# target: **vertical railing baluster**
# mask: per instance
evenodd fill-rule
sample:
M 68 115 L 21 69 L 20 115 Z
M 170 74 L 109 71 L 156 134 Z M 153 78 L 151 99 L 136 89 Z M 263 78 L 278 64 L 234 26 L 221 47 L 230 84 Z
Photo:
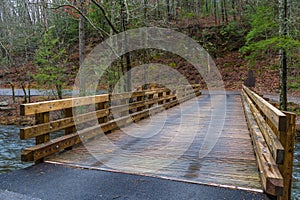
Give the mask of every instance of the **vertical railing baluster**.
M 45 113 L 41 113 L 35 114 L 35 116 L 36 124 L 40 124 L 47 123 L 50 121 L 50 113 L 48 112 L 43 112 Z M 45 143 L 46 142 L 50 141 L 50 134 L 49 133 L 39 136 L 36 137 L 36 145 Z M 37 164 L 43 162 L 44 159 L 40 159 L 35 162 Z

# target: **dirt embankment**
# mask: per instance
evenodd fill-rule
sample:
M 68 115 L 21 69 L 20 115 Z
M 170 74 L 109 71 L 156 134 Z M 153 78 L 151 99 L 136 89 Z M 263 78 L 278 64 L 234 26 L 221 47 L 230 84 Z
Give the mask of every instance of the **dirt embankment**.
M 33 117 L 26 117 L 20 116 L 20 106 L 23 102 L 24 98 L 16 97 L 14 102 L 12 97 L 10 96 L 0 96 L 0 124 L 7 125 L 30 125 L 34 124 L 34 120 Z M 32 100 L 37 101 L 39 100 L 34 98 L 35 99 Z
M 238 49 L 244 44 L 243 33 L 238 33 L 241 35 L 232 35 L 231 32 L 224 33 L 224 27 L 220 26 L 210 26 L 204 23 L 206 21 L 193 20 L 180 24 L 179 22 L 177 29 L 188 35 L 197 41 L 206 49 L 207 49 L 213 58 L 222 76 L 226 90 L 240 90 L 243 82 L 246 78 L 249 70 L 253 70 L 256 81 L 256 91 L 262 94 L 279 94 L 279 73 L 278 69 L 274 69 L 269 67 L 272 60 L 268 61 L 259 61 L 251 66 L 239 52 L 238 54 Z M 200 83 L 204 89 L 206 85 L 198 71 L 189 63 L 185 60 L 175 55 L 170 54 L 155 55 L 150 59 L 150 63 L 158 63 L 167 65 L 175 69 L 186 77 L 190 83 Z M 5 110 L 0 110 L 0 124 L 18 124 L 22 125 L 35 123 L 32 118 L 22 117 L 19 116 L 19 107 L 23 102 L 24 98 L 16 98 L 16 103 L 13 102 L 11 97 L 0 96 L 0 102 L 6 102 L 9 109 Z M 31 62 L 28 65 L 24 64 L 24 69 L 20 67 L 13 69 L 9 72 L 5 72 L 5 76 L 0 77 L 0 82 L 5 83 L 4 77 L 10 77 L 10 79 L 15 81 L 14 84 L 17 88 L 21 86 L 17 79 L 13 79 L 13 77 L 18 77 L 17 78 L 27 70 L 31 70 L 33 74 L 36 70 Z M 78 61 L 78 54 L 77 51 L 70 52 L 71 63 L 69 71 L 67 69 L 69 79 L 66 87 L 71 87 L 74 81 L 73 78 L 77 72 L 72 66 L 75 66 Z M 87 45 L 88 49 L 100 42 L 89 38 Z M 300 97 L 300 92 L 291 91 L 289 94 Z M 1 87 L 5 86 L 9 88 L 9 84 L 5 85 L 1 84 Z M 39 101 L 39 99 L 32 99 L 33 102 Z M 32 83 L 33 87 L 37 83 Z M 28 80 L 22 80 L 26 82 Z

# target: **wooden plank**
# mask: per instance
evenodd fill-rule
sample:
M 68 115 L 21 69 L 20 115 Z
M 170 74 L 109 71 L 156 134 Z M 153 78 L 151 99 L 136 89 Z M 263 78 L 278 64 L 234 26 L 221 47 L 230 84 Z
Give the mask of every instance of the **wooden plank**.
M 132 98 L 139 97 L 141 97 L 145 95 L 145 91 L 136 91 L 132 93 Z
M 173 101 L 155 107 L 134 113 L 103 124 L 86 129 L 80 132 L 80 136 L 76 133 L 64 136 L 37 146 L 25 149 L 22 153 L 22 161 L 34 161 L 45 157 L 54 153 L 60 152 L 62 150 L 72 146 L 81 142 L 81 139 L 87 140 L 93 138 L 101 133 L 110 131 L 119 128 L 119 126 L 127 125 L 135 121 L 141 120 L 141 119 L 162 111 L 179 103 L 174 99 L 176 95 L 170 95 L 161 99 L 170 99 Z M 74 126 L 74 120 L 72 116 L 68 118 L 59 120 L 52 122 L 42 124 L 27 128 L 21 129 L 21 138 L 25 139 L 38 136 L 44 133 L 52 132 L 58 130 L 69 127 Z M 75 117 L 76 123 L 82 123 L 90 121 L 94 119 L 94 116 L 96 113 L 98 118 L 102 117 L 107 116 L 108 109 L 98 111 L 81 115 Z M 188 96 L 184 99 L 192 98 L 194 96 Z M 100 127 L 103 130 L 99 131 Z
M 145 100 L 144 102 L 145 98 L 145 95 L 137 97 L 137 102 L 138 100 L 137 104 L 138 102 L 142 103 L 142 106 L 140 106 L 136 107 L 136 108 L 138 112 L 143 110 L 144 108 L 145 110 L 145 102 L 144 104 Z
M 127 99 L 131 98 L 132 94 L 133 93 L 131 93 L 127 92 L 129 93 L 124 93 L 110 94 L 110 99 L 111 101 L 115 101 L 120 100 Z
M 164 94 L 166 94 L 166 97 L 169 97 L 171 95 L 171 91 L 168 91 Z M 167 103 L 171 101 L 169 100 L 172 98 L 169 98 L 167 99 L 166 100 L 165 102 Z
M 46 113 L 39 113 L 35 115 L 36 124 L 41 124 L 46 123 L 50 121 L 50 116 L 49 112 L 44 112 Z M 38 136 L 34 139 L 36 140 L 36 145 L 45 143 L 46 142 L 50 141 L 50 137 L 49 133 L 45 133 L 47 134 L 42 134 Z M 34 163 L 38 164 L 44 161 L 42 160 L 44 159 L 39 159 L 34 161 L 36 162 Z
M 76 124 L 81 124 L 95 119 L 95 115 L 98 118 L 104 117 L 108 115 L 109 111 L 108 109 L 104 109 L 106 110 L 101 110 L 80 115 L 72 117 L 61 119 L 51 122 L 40 124 L 38 124 L 34 126 L 22 128 L 20 130 L 20 138 L 23 139 L 28 139 L 46 134 L 48 133 L 57 131 L 66 128 L 74 126 L 76 120 Z
M 154 104 L 155 103 L 154 96 L 155 93 L 146 92 L 146 103 L 145 104 L 146 108 L 151 108 Z M 154 103 L 149 103 L 152 102 Z
M 49 122 L 50 118 L 49 112 L 45 112 L 47 113 L 42 113 L 36 114 L 35 118 L 36 122 L 36 124 L 41 124 Z M 43 133 L 36 137 L 36 144 L 42 144 L 42 143 L 50 141 L 50 135 L 46 133 Z
M 154 90 L 150 91 L 145 91 L 145 95 L 148 96 L 153 96 L 155 93 L 156 95 L 156 91 L 152 91 Z
M 165 95 L 163 91 L 159 91 L 161 92 L 158 92 L 158 103 L 159 105 L 164 104 L 165 100 Z
M 155 98 L 151 97 L 153 98 L 147 98 L 149 99 L 145 101 L 145 104 L 148 105 L 152 105 L 158 103 L 160 101 L 166 101 L 171 100 L 177 97 L 175 96 L 177 95 L 169 95 L 169 96 L 158 98 L 157 97 Z
M 70 126 L 65 128 L 65 135 L 72 134 L 72 133 L 76 133 L 76 129 L 75 124 L 74 126 Z M 67 108 L 69 109 L 65 109 L 65 118 L 73 118 L 73 112 L 72 108 Z
M 264 191 L 269 194 L 275 196 L 277 196 L 282 195 L 283 191 L 283 178 L 269 150 L 261 132 L 255 121 L 254 116 L 253 116 L 249 107 L 245 102 L 245 99 L 243 99 L 243 103 L 245 114 L 253 143 L 254 148 L 259 170 L 260 171 L 261 179 Z M 242 98 L 244 98 L 243 95 Z
M 243 91 L 242 95 L 248 104 L 260 129 L 271 152 L 277 164 L 282 164 L 284 159 L 284 155 L 285 151 L 277 136 L 275 134 L 265 121 L 263 117 L 250 99 L 244 91 Z
M 156 91 L 154 92 L 159 93 L 168 92 L 171 90 L 167 88 L 158 88 L 154 90 Z
M 34 146 L 34 147 L 27 148 L 22 151 L 21 158 L 22 161 L 27 162 L 36 161 L 45 158 L 45 157 L 61 151 L 69 147 L 71 147 L 81 142 L 81 137 L 77 134 L 72 134 L 64 136 L 63 136 L 59 138 L 55 139 L 50 142 L 48 142 Z
M 138 108 L 143 107 L 145 106 L 145 102 L 133 102 L 133 103 L 122 105 L 114 106 L 110 108 L 112 113 L 118 113 L 131 110 L 131 109 L 135 109 Z
M 98 103 L 105 102 L 109 101 L 109 95 L 107 94 L 103 94 L 105 95 L 100 95 L 84 97 L 72 98 L 67 99 L 57 100 L 42 102 L 26 104 L 21 105 L 20 108 L 20 113 L 23 117 L 24 116 L 41 113 L 52 111 L 60 110 L 68 108 Z
M 288 128 L 286 132 L 282 132 L 281 135 L 280 140 L 282 143 L 286 151 L 283 164 L 279 165 L 279 169 L 284 179 L 284 182 L 283 195 L 278 198 L 280 200 L 289 200 L 293 198 L 291 198 L 292 180 L 293 165 L 294 155 L 294 150 L 296 131 L 296 116 L 294 113 L 288 112 L 284 112 L 284 113 L 287 117 L 287 126 Z
M 111 98 L 110 96 L 111 101 L 114 101 L 119 100 L 132 98 L 142 96 L 146 95 L 145 94 L 145 92 L 144 91 L 140 91 L 138 92 L 133 92 L 121 93 L 111 94 Z
M 91 127 L 84 130 L 79 133 L 76 133 L 60 137 L 51 141 L 28 148 L 22 151 L 21 159 L 25 162 L 35 161 L 46 157 L 53 154 L 61 151 L 69 147 L 73 146 L 82 142 L 82 140 L 88 140 L 102 133 L 117 129 L 120 126 L 126 125 L 132 123 L 132 119 L 136 120 L 139 118 L 143 118 L 148 117 L 150 113 L 153 114 L 160 111 L 164 109 L 162 105 L 154 108 L 145 110 L 128 116 L 122 117 L 112 121 L 102 124 Z
M 76 126 L 74 126 L 76 125 L 65 128 L 65 135 L 70 135 L 68 134 L 76 133 Z M 72 118 L 73 116 L 73 112 L 72 108 L 67 108 L 66 110 L 65 108 L 65 112 L 64 115 L 65 113 L 65 118 Z M 67 148 L 64 150 L 70 150 L 73 148 L 71 147 Z
M 107 112 L 105 116 L 98 117 L 97 115 L 98 121 L 99 124 L 104 123 L 106 123 L 108 120 L 108 116 L 110 115 L 110 111 L 108 112 Z M 104 103 L 99 103 L 97 107 L 98 112 L 99 110 L 103 111 L 104 110 L 108 110 L 108 102 L 102 102 Z
M 180 122 L 174 125 L 170 124 L 164 126 L 160 133 L 150 138 L 139 138 L 133 137 L 121 130 L 114 131 L 106 137 L 120 148 L 129 150 L 121 154 L 108 145 L 99 146 L 100 139 L 92 140 L 83 146 L 76 146 L 74 150 L 49 158 L 49 162 L 64 164 L 91 169 L 110 170 L 105 164 L 103 158 L 111 157 L 114 163 L 123 163 L 119 166 L 126 165 L 126 169 L 117 166 L 114 170 L 126 173 L 137 173 L 141 175 L 145 175 L 164 178 L 171 180 L 178 180 L 200 184 L 214 185 L 220 187 L 226 186 L 235 189 L 249 190 L 258 192 L 262 192 L 260 178 L 256 165 L 256 162 L 250 138 L 243 112 L 235 117 L 241 119 L 236 122 L 244 127 L 239 131 L 235 129 L 235 134 L 234 139 L 227 139 L 223 140 L 230 131 L 233 126 L 228 127 L 226 132 L 222 132 L 218 142 L 215 147 L 205 158 L 199 159 L 199 151 L 205 135 L 207 126 L 203 128 L 199 128 L 192 144 L 184 139 L 184 137 L 189 137 L 196 124 L 192 125 L 197 121 L 188 122 L 184 122 L 183 125 L 190 125 L 180 131 L 179 135 L 183 135 L 174 145 L 174 151 L 170 150 L 148 152 L 164 146 L 174 139 L 174 135 L 177 134 L 176 126 L 180 126 Z M 138 122 L 136 126 L 132 126 L 128 127 L 127 131 L 134 133 L 134 131 L 145 131 L 150 132 L 156 128 L 156 124 L 152 124 L 145 129 L 145 124 L 149 125 L 150 119 Z M 171 109 L 167 111 L 167 124 L 177 119 L 181 109 Z M 202 114 L 195 109 L 187 109 L 189 113 L 184 113 L 184 117 L 188 116 L 193 119 Z M 175 162 L 155 172 L 151 171 L 154 167 L 174 159 Z M 182 155 L 179 150 L 188 142 L 189 149 Z M 183 109 L 195 104 L 194 100 L 190 103 L 188 102 L 182 105 Z M 159 122 L 164 117 L 152 117 L 151 122 L 155 121 Z M 235 101 L 238 107 L 242 110 L 241 101 Z M 200 102 L 206 98 L 199 98 L 196 102 Z M 85 148 L 87 148 L 93 152 L 92 156 Z M 203 127 L 202 119 L 200 119 L 200 127 Z M 207 117 L 210 118 L 210 113 L 207 113 Z M 137 158 L 131 161 L 132 156 Z M 213 123 L 219 123 L 215 119 Z M 227 115 L 226 118 L 232 116 Z
M 245 86 L 243 84 L 243 89 L 248 95 L 251 99 L 259 108 L 274 125 L 276 126 L 277 130 L 282 131 L 286 131 L 287 127 L 286 126 L 286 115 L 272 105 L 261 97 L 255 93 Z

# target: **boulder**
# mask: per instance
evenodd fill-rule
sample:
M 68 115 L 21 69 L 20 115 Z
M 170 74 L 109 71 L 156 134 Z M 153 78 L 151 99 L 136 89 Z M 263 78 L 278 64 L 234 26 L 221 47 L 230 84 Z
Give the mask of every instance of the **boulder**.
M 8 102 L 2 101 L 4 102 L 0 102 L 0 107 L 7 107 L 9 105 Z

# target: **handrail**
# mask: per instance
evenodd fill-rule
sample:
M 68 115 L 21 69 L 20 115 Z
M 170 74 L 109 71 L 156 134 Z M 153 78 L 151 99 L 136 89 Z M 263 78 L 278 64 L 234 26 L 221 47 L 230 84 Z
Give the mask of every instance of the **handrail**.
M 243 92 L 244 90 L 247 94 L 260 110 L 260 111 L 264 113 L 264 114 L 273 124 L 277 129 L 279 131 L 286 131 L 287 127 L 286 126 L 286 115 L 279 110 L 261 97 L 257 94 L 249 89 L 248 87 L 244 86 L 243 87 Z
M 193 85 L 180 88 L 180 96 L 176 90 L 172 92 L 169 88 L 157 88 L 150 90 L 116 94 L 106 94 L 93 96 L 73 98 L 58 100 L 26 104 L 21 105 L 21 115 L 25 116 L 30 115 L 35 115 L 36 124 L 32 126 L 26 127 L 20 129 L 20 138 L 24 140 L 32 138 L 36 138 L 36 146 L 27 148 L 22 151 L 21 159 L 26 162 L 33 161 L 37 163 L 42 162 L 45 157 L 69 148 L 88 139 L 90 139 L 102 133 L 106 133 L 119 128 L 119 126 L 123 126 L 150 116 L 151 115 L 162 111 L 201 94 L 200 85 Z M 89 112 L 73 116 L 73 108 L 95 105 L 96 110 Z M 99 124 L 93 126 L 77 132 L 75 125 L 91 122 L 95 119 L 95 115 L 98 120 Z M 51 121 L 50 113 L 54 111 L 63 111 L 65 117 Z M 50 135 L 60 130 L 65 130 L 65 135 L 54 139 L 50 141 Z
M 20 114 L 23 116 L 48 112 L 65 109 L 67 108 L 71 108 L 75 106 L 80 106 L 87 105 L 95 103 L 101 103 L 109 101 L 109 97 L 108 93 L 103 95 L 89 96 L 85 97 L 71 98 L 52 101 L 38 102 L 37 103 L 23 104 L 20 107 Z
M 271 195 L 276 196 L 280 199 L 288 200 L 291 199 L 291 193 L 292 173 L 295 136 L 295 119 L 296 115 L 294 113 L 286 112 L 282 112 L 273 106 L 253 91 L 243 85 L 242 96 L 244 109 L 254 148 L 262 181 L 264 191 Z

